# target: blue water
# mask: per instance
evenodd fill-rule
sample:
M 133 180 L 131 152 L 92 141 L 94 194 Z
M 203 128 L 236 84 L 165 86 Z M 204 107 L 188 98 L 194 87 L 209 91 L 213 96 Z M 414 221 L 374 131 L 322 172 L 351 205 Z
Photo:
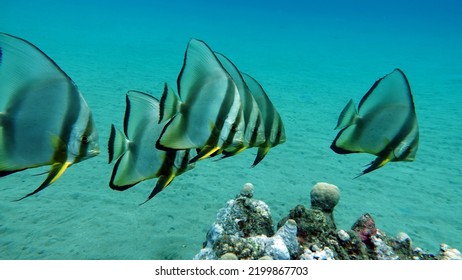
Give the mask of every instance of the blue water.
M 101 156 L 74 165 L 54 184 L 39 194 L 20 202 L 10 202 L 34 190 L 44 178 L 32 176 L 48 169 L 28 170 L 0 179 L 0 259 L 191 259 L 199 250 L 218 209 L 236 194 L 244 183 L 251 182 L 255 185 L 255 197 L 269 203 L 275 224 L 299 203 L 309 206 L 309 191 L 316 182 L 323 181 L 335 184 L 341 189 L 341 200 L 335 211 L 337 227 L 347 229 L 365 212 L 371 213 L 380 229 L 391 235 L 403 231 L 411 235 L 414 245 L 436 253 L 441 242 L 462 249 L 460 216 L 462 212 L 462 135 L 460 125 L 462 110 L 462 36 L 462 5 L 457 1 L 389 1 L 373 3 L 369 1 L 265 1 L 250 3 L 246 1 L 104 1 L 19 1 L 2 2 L 0 10 L 0 31 L 27 39 L 48 54 L 78 85 L 93 112 L 100 135 Z M 207 160 L 198 163 L 195 169 L 179 177 L 165 190 L 147 204 L 140 206 L 152 189 L 156 181 L 144 182 L 124 192 L 113 191 L 107 186 L 113 166 L 107 164 L 107 140 L 111 122 L 121 128 L 125 106 L 124 93 L 130 89 L 143 90 L 160 97 L 164 81 L 174 85 L 183 61 L 184 52 L 189 38 L 203 39 L 215 50 L 225 54 L 244 72 L 249 73 L 260 81 L 280 113 L 286 126 L 287 142 L 273 149 L 258 167 L 250 169 L 256 150 L 251 150 L 219 162 Z M 415 163 L 391 163 L 369 175 L 353 179 L 373 157 L 369 155 L 336 155 L 329 147 L 336 134 L 334 130 L 338 115 L 351 97 L 357 102 L 375 81 L 398 67 L 404 70 L 412 87 L 420 129 L 420 145 Z

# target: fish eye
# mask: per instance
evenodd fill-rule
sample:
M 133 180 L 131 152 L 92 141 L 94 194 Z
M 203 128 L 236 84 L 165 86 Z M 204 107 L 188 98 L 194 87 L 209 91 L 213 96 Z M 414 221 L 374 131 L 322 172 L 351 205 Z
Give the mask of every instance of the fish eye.
M 84 144 L 88 144 L 90 141 L 88 136 L 86 135 L 82 135 L 81 140 L 82 143 Z

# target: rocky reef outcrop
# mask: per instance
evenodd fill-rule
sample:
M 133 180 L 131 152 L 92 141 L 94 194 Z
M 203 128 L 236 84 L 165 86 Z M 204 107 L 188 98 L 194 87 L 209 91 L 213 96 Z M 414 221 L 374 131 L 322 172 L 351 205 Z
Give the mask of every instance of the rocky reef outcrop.
M 219 259 L 235 260 L 248 259 L 264 259 L 287 260 L 295 259 L 316 260 L 331 260 L 335 259 L 346 260 L 417 260 L 440 259 L 462 259 L 460 251 L 445 244 L 441 244 L 440 251 L 436 254 L 428 253 L 413 244 L 411 238 L 405 233 L 401 232 L 394 236 L 389 236 L 377 227 L 373 218 L 369 213 L 362 214 L 349 230 L 337 229 L 334 218 L 334 209 L 340 199 L 340 191 L 335 185 L 324 183 L 317 183 L 311 190 L 311 207 L 307 208 L 302 205 L 297 205 L 283 218 L 277 224 L 275 231 L 269 206 L 265 202 L 253 198 L 254 188 L 252 184 L 246 183 L 235 199 L 229 200 L 226 206 L 218 211 L 216 219 L 208 232 L 202 250 L 193 258 L 206 260 Z

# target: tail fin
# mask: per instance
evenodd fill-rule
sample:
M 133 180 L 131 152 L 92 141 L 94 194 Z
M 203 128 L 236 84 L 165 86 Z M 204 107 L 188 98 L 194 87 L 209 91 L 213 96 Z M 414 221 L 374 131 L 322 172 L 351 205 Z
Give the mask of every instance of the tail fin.
M 171 87 L 169 87 L 167 83 L 165 83 L 164 90 L 162 96 L 160 100 L 159 119 L 159 123 L 160 123 L 165 120 L 171 119 L 172 117 L 176 115 L 179 110 L 179 106 L 181 103 L 181 101 L 179 97 L 174 91 Z
M 359 116 L 353 100 L 351 99 L 342 111 L 339 117 L 337 125 L 335 129 L 338 129 L 346 127 L 351 125 L 355 123 L 355 122 Z
M 111 131 L 110 136 L 108 142 L 108 150 L 109 158 L 108 163 L 111 163 L 114 159 L 118 159 L 119 158 L 127 151 L 128 147 L 128 143 L 129 141 L 123 132 L 118 129 L 112 124 L 111 127 Z

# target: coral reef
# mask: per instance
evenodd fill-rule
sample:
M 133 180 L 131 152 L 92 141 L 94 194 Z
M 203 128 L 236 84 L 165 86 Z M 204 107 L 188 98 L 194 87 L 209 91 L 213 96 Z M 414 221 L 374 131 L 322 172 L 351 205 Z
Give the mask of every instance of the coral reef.
M 277 232 L 274 231 L 270 209 L 266 203 L 253 198 L 254 188 L 252 184 L 246 183 L 235 199 L 229 200 L 226 206 L 218 211 L 216 219 L 207 234 L 203 247 L 193 259 L 223 259 L 227 260 L 260 259 L 288 260 L 292 259 L 311 260 L 331 260 L 335 259 L 346 260 L 395 260 L 462 259 L 460 251 L 445 244 L 441 244 L 439 253 L 435 255 L 426 252 L 418 247 L 414 247 L 411 239 L 405 232 L 400 232 L 395 237 L 390 237 L 377 227 L 372 215 L 365 213 L 353 224 L 351 230 L 337 229 L 333 215 L 333 211 L 340 199 L 340 191 L 335 185 L 324 183 L 318 183 L 311 189 L 311 209 L 299 204 L 277 223 Z

